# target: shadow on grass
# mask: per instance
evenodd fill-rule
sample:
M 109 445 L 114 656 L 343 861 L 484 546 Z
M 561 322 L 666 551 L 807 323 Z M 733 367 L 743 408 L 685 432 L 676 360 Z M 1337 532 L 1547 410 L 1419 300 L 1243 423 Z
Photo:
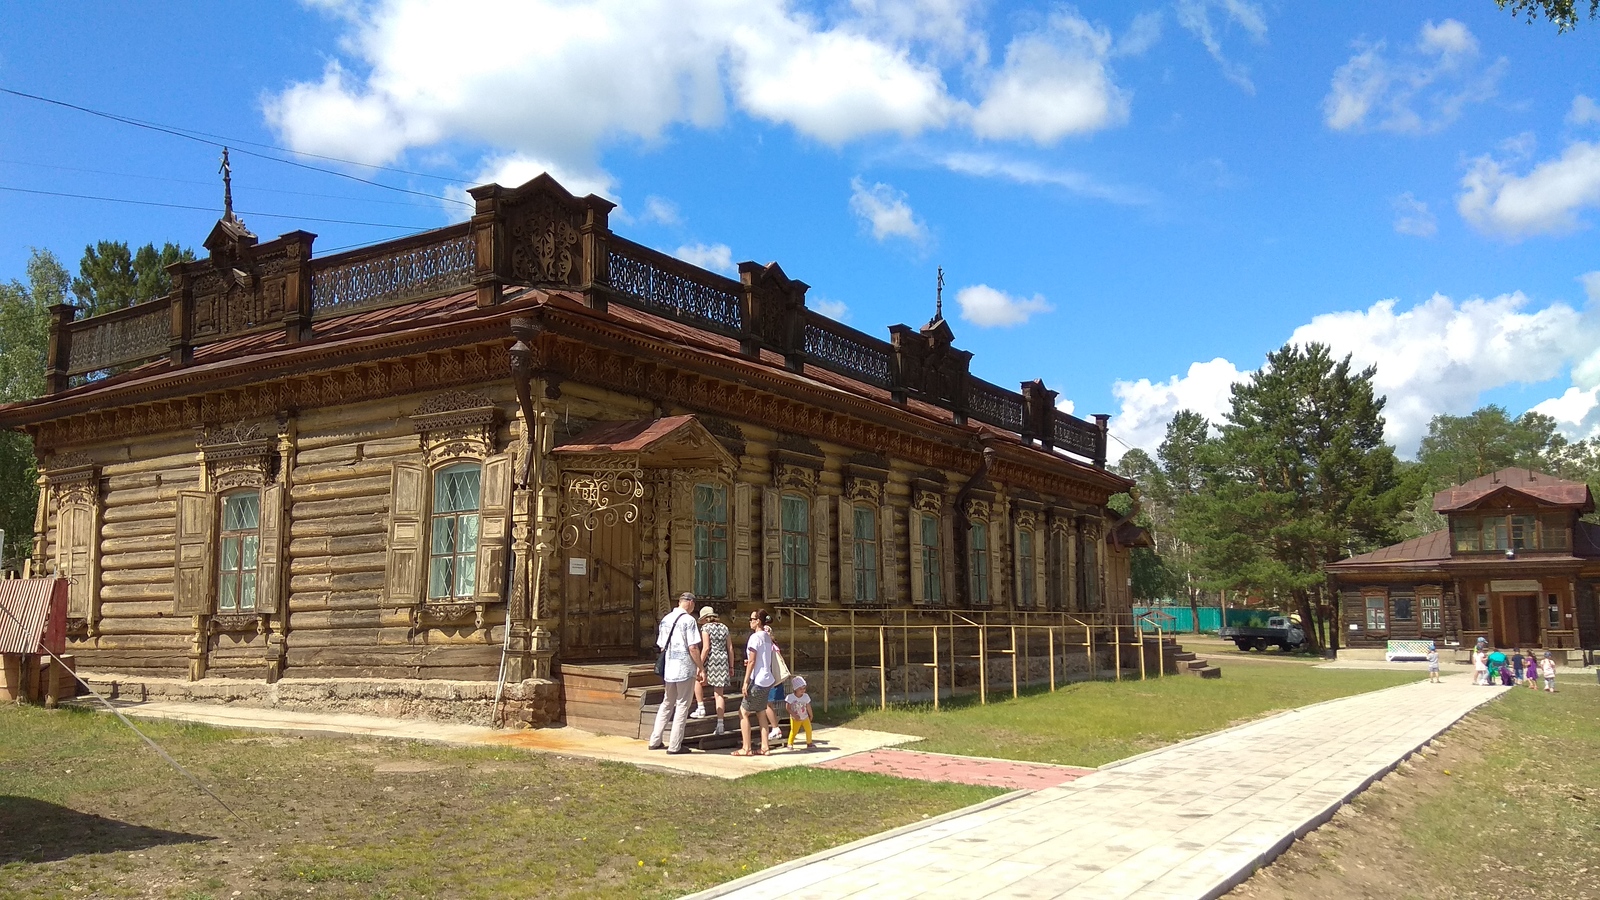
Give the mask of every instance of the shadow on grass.
M 141 850 L 163 845 L 209 841 L 210 836 L 150 828 L 75 810 L 32 798 L 0 794 L 0 867 L 15 862 L 39 863 L 62 860 L 78 855 Z

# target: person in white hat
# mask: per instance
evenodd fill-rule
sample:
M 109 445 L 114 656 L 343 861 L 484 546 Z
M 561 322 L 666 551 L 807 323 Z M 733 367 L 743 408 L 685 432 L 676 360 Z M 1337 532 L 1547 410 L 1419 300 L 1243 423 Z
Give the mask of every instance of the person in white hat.
M 715 734 L 720 735 L 725 734 L 726 692 L 731 685 L 733 646 L 731 634 L 727 626 L 721 622 L 714 608 L 708 605 L 700 608 L 698 617 L 702 639 L 701 654 L 703 662 L 704 679 L 695 684 L 697 706 L 691 714 L 691 718 L 701 718 L 707 715 L 704 692 L 708 686 L 713 692 L 717 719 Z
M 787 745 L 791 748 L 795 747 L 798 734 L 803 729 L 807 743 L 806 750 L 813 748 L 811 699 L 807 691 L 807 684 L 803 676 L 796 674 L 790 679 L 789 692 L 785 700 L 791 722 Z

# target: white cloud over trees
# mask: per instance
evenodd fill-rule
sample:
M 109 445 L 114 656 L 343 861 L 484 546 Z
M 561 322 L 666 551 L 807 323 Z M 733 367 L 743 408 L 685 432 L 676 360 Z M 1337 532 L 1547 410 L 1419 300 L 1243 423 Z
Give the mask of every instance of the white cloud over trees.
M 1330 89 L 1323 102 L 1324 124 L 1334 131 L 1374 129 L 1404 134 L 1436 133 L 1457 120 L 1466 106 L 1493 98 L 1507 62 L 1503 59 L 1482 63 L 1479 43 L 1463 23 L 1449 18 L 1440 23 L 1424 22 L 1415 43 L 1391 54 L 1386 41 L 1358 42 L 1356 53 L 1334 73 Z

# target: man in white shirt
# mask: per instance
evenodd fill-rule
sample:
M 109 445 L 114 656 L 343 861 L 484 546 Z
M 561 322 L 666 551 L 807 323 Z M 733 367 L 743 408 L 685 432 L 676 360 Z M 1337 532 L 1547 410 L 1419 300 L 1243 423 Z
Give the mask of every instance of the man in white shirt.
M 695 682 L 700 677 L 702 637 L 694 614 L 696 596 L 686 591 L 679 598 L 678 606 L 663 618 L 658 628 L 657 647 L 665 652 L 665 693 L 656 715 L 648 745 L 650 749 L 666 749 L 674 755 L 691 752 L 682 744 Z M 670 721 L 671 730 L 667 743 L 663 744 L 663 734 Z

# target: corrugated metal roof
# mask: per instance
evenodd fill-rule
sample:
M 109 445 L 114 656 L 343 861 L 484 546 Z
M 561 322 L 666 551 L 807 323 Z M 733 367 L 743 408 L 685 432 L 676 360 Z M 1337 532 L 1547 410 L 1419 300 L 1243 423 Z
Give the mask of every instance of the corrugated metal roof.
M 1595 508 L 1587 483 L 1562 480 L 1551 475 L 1524 468 L 1507 468 L 1436 493 L 1433 504 L 1434 511 L 1444 513 L 1469 509 L 1499 491 L 1505 490 L 1531 498 L 1537 505 L 1569 507 L 1588 512 Z
M 1442 530 L 1340 561 L 1328 564 L 1327 568 L 1333 569 L 1362 567 L 1377 564 L 1409 562 L 1441 562 L 1450 558 L 1449 530 Z
M 51 577 L 34 579 L 14 579 L 0 581 L 0 653 L 19 654 L 38 654 L 42 643 L 49 645 L 49 649 L 59 654 L 64 650 L 66 599 L 66 580 Z

